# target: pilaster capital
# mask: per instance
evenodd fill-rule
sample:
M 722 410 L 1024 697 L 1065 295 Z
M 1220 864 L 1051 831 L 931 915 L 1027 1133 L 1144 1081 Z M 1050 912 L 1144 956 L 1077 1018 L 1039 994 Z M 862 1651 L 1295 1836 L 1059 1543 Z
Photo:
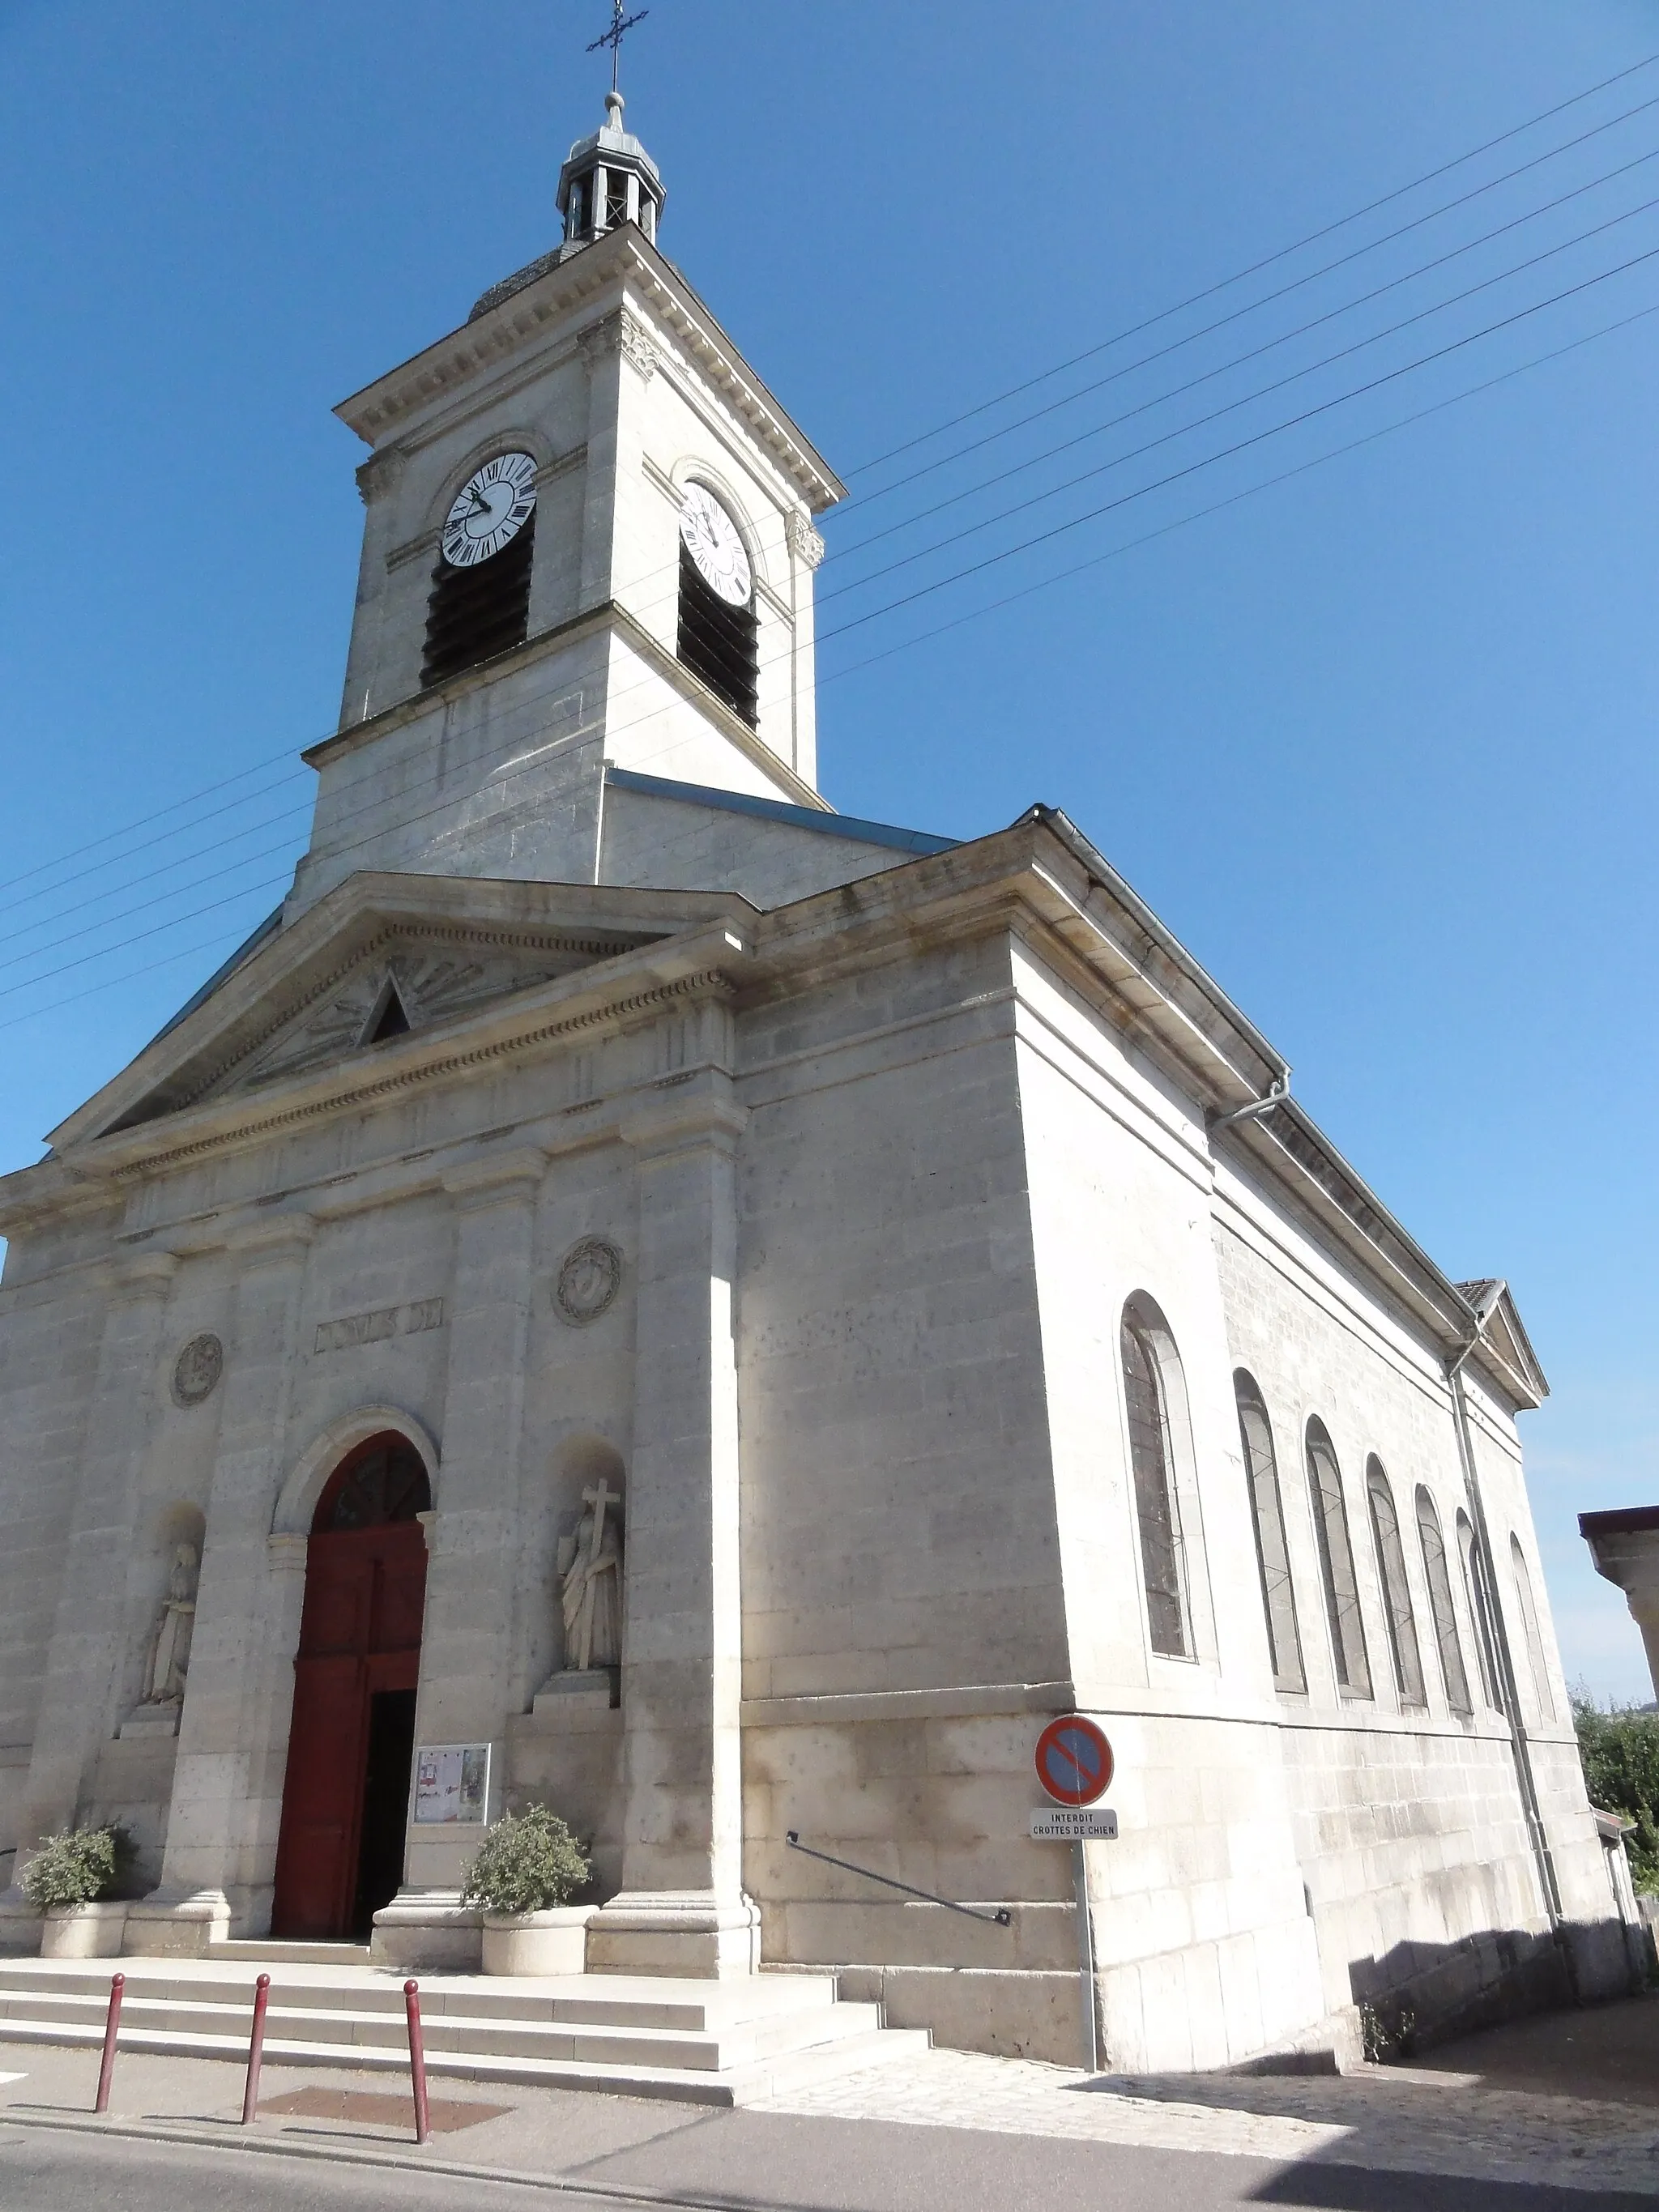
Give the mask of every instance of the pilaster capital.
M 368 506 L 396 490 L 406 471 L 407 455 L 394 447 L 372 454 L 356 471 L 356 480 L 363 503 Z
M 664 1094 L 623 1119 L 617 1135 L 644 1160 L 702 1147 L 733 1154 L 750 1117 L 749 1110 L 732 1095 L 728 1079 L 706 1074 L 691 1085 Z
M 112 1271 L 114 1286 L 118 1293 L 130 1299 L 147 1295 L 161 1297 L 177 1273 L 180 1263 L 179 1255 L 166 1246 L 159 1245 L 122 1253 L 116 1260 Z
M 647 383 L 654 374 L 660 358 L 659 348 L 645 322 L 626 307 L 617 308 L 578 334 L 577 345 L 589 373 L 614 355 L 620 355 Z
M 301 1257 L 316 1236 L 318 1224 L 310 1213 L 295 1210 L 274 1211 L 237 1223 L 225 1234 L 225 1247 L 245 1266 L 276 1263 Z
M 484 1156 L 443 1171 L 441 1186 L 463 1211 L 534 1198 L 545 1176 L 548 1155 L 538 1147 L 525 1146 Z
M 787 520 L 787 539 L 792 552 L 810 571 L 815 571 L 824 559 L 826 549 L 824 539 L 805 514 L 793 511 Z

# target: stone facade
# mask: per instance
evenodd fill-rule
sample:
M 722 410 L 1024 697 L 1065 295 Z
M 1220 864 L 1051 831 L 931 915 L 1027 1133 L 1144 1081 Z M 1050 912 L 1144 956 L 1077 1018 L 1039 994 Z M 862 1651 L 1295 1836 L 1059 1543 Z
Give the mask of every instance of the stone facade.
M 588 1968 L 706 1975 L 818 1966 L 947 2042 L 1053 2058 L 1076 2055 L 1078 1929 L 1069 1854 L 1027 1838 L 1037 1732 L 1073 1706 L 1101 1717 L 1117 1747 L 1120 1840 L 1087 1846 L 1100 2029 L 1113 2066 L 1200 2068 L 1352 2044 L 1358 2005 L 1410 2007 L 1425 2026 L 1534 1995 L 1622 1987 L 1628 1967 L 1548 1623 L 1515 1423 L 1545 1387 L 1504 1286 L 1447 1281 L 1285 1097 L 1285 1065 L 1064 817 L 1042 809 L 966 846 L 830 814 L 813 789 L 811 520 L 840 489 L 655 247 L 630 226 L 562 258 L 341 411 L 376 447 L 342 734 L 320 749 L 314 836 L 280 919 L 0 1193 L 0 1849 L 91 1818 L 131 1826 L 148 1895 L 129 1917 L 129 1944 L 181 1950 L 270 1927 L 313 1517 L 347 1455 L 388 1434 L 417 1454 L 431 1488 L 415 1741 L 489 1747 L 489 1807 L 550 1802 L 592 1844 L 599 1895 Z M 420 690 L 425 585 L 446 501 L 480 458 L 510 443 L 541 469 L 530 636 L 482 668 Z M 753 538 L 763 678 L 752 729 L 675 659 L 675 487 L 718 486 Z M 476 1964 L 479 1929 L 456 1899 L 477 1829 L 409 1824 L 401 1890 L 375 1923 L 388 1960 Z M 1156 1628 L 1145 1485 L 1125 1389 L 1125 1314 L 1156 1360 L 1181 1650 Z M 1237 1392 L 1248 1374 L 1273 1436 L 1299 1680 L 1276 1680 Z M 568 1649 L 561 1591 L 598 1491 L 620 1501 L 621 1666 Z M 156 1723 L 153 1652 L 182 1545 L 201 1559 L 184 1697 Z M 1305 1447 L 1320 1423 L 1338 1466 L 1352 1565 L 1334 1570 Z M 906 1885 L 1008 1912 L 980 1923 L 792 1851 L 789 1833 Z M 1368 1499 L 1373 1464 L 1390 1486 L 1405 1541 L 1389 1583 Z M 1441 1599 L 1414 1519 L 1425 1492 L 1450 1562 Z M 17 1891 L 0 1901 L 0 1941 L 34 1937 Z M 1340 1638 L 1361 1638 L 1368 1680 L 1338 1681 Z M 367 1042 L 393 988 L 408 1028 Z

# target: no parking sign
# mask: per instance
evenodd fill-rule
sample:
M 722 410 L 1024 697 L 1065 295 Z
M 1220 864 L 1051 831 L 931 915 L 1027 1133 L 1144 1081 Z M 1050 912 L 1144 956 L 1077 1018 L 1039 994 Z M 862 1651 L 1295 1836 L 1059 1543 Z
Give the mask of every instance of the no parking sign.
M 1115 1765 L 1110 1742 L 1097 1723 L 1085 1717 L 1073 1713 L 1051 1722 L 1043 1730 L 1036 1747 L 1035 1763 L 1038 1780 L 1051 1801 L 1072 1808 L 1094 1804 L 1109 1786 Z

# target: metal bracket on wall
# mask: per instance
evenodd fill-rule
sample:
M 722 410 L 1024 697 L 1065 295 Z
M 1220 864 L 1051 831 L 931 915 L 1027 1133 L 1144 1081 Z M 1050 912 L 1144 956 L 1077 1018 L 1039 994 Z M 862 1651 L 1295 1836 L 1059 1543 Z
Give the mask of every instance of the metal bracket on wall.
M 1004 1926 L 1011 1925 L 1012 1915 L 1006 1907 L 988 1912 L 967 1906 L 818 1850 L 800 1842 L 798 1831 L 788 1831 L 785 1838 L 790 1848 L 831 1865 L 986 1923 Z

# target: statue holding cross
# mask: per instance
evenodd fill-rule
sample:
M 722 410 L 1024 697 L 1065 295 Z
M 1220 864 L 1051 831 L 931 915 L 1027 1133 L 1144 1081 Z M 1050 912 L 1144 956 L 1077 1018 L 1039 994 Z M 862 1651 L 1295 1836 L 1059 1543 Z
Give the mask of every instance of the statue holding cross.
M 620 1515 L 622 1502 L 602 1477 L 596 1487 L 585 1488 L 582 1494 L 585 1510 L 575 1533 L 561 1540 L 556 1563 L 562 1579 L 562 1607 L 565 1633 L 564 1671 L 569 1673 L 621 1665 L 621 1546 L 619 1531 L 611 1524 L 610 1515 Z

